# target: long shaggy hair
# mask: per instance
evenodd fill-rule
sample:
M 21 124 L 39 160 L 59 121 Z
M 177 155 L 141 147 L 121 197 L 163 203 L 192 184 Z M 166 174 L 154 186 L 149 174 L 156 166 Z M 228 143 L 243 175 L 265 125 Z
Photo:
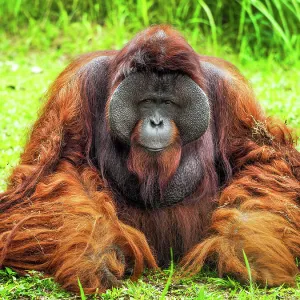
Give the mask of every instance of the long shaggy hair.
M 197 273 L 208 259 L 215 262 L 220 275 L 227 273 L 236 275 L 242 280 L 249 278 L 242 255 L 246 253 L 254 280 L 270 285 L 293 284 L 299 271 L 295 259 L 300 257 L 300 153 L 295 149 L 289 129 L 281 122 L 266 117 L 259 107 L 247 82 L 231 64 L 220 59 L 198 55 L 176 31 L 166 26 L 154 26 L 139 34 L 120 51 L 96 52 L 79 57 L 62 72 L 49 90 L 46 103 L 35 123 L 19 164 L 9 178 L 7 190 L 0 195 L 0 265 L 12 267 L 21 273 L 32 269 L 42 271 L 52 276 L 68 290 L 78 291 L 78 277 L 86 293 L 104 290 L 119 283 L 126 271 L 131 270 L 131 278 L 136 279 L 145 267 L 154 268 L 168 264 L 170 247 L 174 248 L 174 256 L 186 273 Z M 211 112 L 210 129 L 198 140 L 182 147 L 178 132 L 167 150 L 155 160 L 140 150 L 134 141 L 138 136 L 138 125 L 132 136 L 132 147 L 123 146 L 111 136 L 107 120 L 107 107 L 114 90 L 125 77 L 136 71 L 177 72 L 188 75 L 203 89 L 209 98 Z M 203 177 L 194 193 L 179 203 L 156 209 L 144 209 L 130 205 L 112 189 L 106 166 L 111 166 L 124 186 L 129 173 L 138 176 L 137 184 L 149 199 L 156 184 L 163 191 L 167 182 L 173 175 L 179 163 L 190 152 L 199 158 Z

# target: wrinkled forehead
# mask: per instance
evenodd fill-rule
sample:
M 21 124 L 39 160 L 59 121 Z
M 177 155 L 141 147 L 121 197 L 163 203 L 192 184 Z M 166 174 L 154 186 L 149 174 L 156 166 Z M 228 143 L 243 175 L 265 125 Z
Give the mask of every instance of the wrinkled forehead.
M 176 88 L 178 84 L 183 79 L 183 75 L 174 72 L 170 73 L 160 73 L 156 72 L 156 73 L 145 74 L 144 76 L 144 80 L 147 81 L 148 89 L 149 89 L 155 92 L 170 93 L 175 94 L 176 92 Z
M 167 73 L 161 72 L 136 72 L 126 77 L 117 87 L 114 91 L 115 95 L 120 93 L 121 90 L 124 97 L 126 95 L 132 97 L 138 94 L 140 95 L 148 92 L 152 92 L 162 94 L 168 94 L 176 96 L 181 93 L 186 89 L 194 89 L 197 84 L 190 78 L 186 75 L 174 72 Z

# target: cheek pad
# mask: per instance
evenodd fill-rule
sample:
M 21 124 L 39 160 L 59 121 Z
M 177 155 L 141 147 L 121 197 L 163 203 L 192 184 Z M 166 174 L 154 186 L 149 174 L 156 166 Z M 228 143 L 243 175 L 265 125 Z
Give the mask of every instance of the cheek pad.
M 139 119 L 139 115 L 137 106 L 137 102 L 140 98 L 144 89 L 145 91 L 145 80 L 144 76 L 133 74 L 122 81 L 113 93 L 109 102 L 109 107 L 108 109 L 109 115 L 108 119 L 110 128 L 113 136 L 130 145 L 130 139 L 132 131 L 135 125 Z
M 134 127 L 138 120 L 138 116 L 136 111 L 133 107 L 133 105 L 128 105 L 125 98 L 123 101 L 114 101 L 110 103 L 109 110 L 109 124 L 111 131 L 112 135 L 116 137 L 126 143 L 130 145 L 130 139 L 131 133 Z
M 185 144 L 195 140 L 202 136 L 208 128 L 210 119 L 210 108 L 208 99 L 206 95 L 202 89 L 192 80 L 188 77 L 184 77 L 182 81 L 178 87 L 178 96 L 181 100 L 183 104 L 182 110 L 175 120 L 181 135 L 182 141 Z

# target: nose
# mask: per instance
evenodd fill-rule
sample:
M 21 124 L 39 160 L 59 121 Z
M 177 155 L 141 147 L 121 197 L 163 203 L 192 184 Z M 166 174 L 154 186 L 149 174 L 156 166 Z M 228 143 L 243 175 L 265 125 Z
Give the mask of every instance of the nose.
M 159 127 L 159 128 L 163 127 L 163 120 L 159 114 L 157 113 L 154 114 L 154 115 L 150 117 L 150 124 L 152 128 L 154 128 Z

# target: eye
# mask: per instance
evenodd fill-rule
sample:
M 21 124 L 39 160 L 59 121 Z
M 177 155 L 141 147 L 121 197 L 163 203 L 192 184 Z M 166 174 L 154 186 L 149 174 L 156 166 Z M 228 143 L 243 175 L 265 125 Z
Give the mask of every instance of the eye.
M 163 103 L 166 105 L 170 105 L 174 103 L 170 100 L 165 100 Z
M 153 102 L 153 100 L 149 99 L 144 99 L 140 102 L 144 104 L 149 104 Z

